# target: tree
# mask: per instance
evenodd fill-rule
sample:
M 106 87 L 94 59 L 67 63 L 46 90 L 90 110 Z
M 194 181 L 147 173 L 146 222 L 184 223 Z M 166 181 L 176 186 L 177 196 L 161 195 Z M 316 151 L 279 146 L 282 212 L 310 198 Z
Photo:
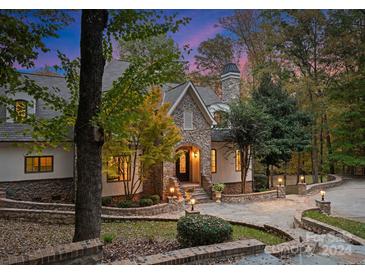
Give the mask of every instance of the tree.
M 274 82 L 271 78 L 271 76 L 266 74 L 261 79 L 259 87 L 252 93 L 252 99 L 259 108 L 270 117 L 270 124 L 271 124 L 269 136 L 266 142 L 264 150 L 257 154 L 262 164 L 266 165 L 267 185 L 268 188 L 272 187 L 273 183 L 270 170 L 270 166 L 278 166 L 284 162 L 284 166 L 291 158 L 293 151 L 296 151 L 309 144 L 309 136 L 306 132 L 306 127 L 310 122 L 310 117 L 298 109 L 295 97 L 291 96 L 284 90 L 279 82 Z M 271 184 L 268 182 L 271 177 Z
M 241 162 L 241 177 L 242 185 L 241 192 L 245 194 L 246 186 L 246 179 L 252 158 L 253 158 L 253 147 L 257 153 L 265 149 L 265 145 L 270 131 L 270 121 L 268 116 L 263 112 L 261 108 L 257 107 L 251 100 L 247 101 L 239 100 L 241 101 L 233 102 L 230 106 L 230 110 L 226 115 L 225 119 L 228 124 L 228 132 L 230 139 L 235 145 L 240 152 Z
M 224 65 L 228 63 L 235 62 L 239 62 L 239 53 L 235 49 L 232 39 L 226 36 L 220 35 L 222 34 L 218 34 L 213 38 L 211 38 L 205 41 L 201 42 L 197 50 L 198 53 L 194 56 L 197 69 L 190 74 L 190 78 L 194 79 L 194 81 L 200 84 L 207 84 L 214 88 L 215 88 L 219 82 L 220 76 L 223 70 Z
M 150 93 L 145 97 L 144 101 L 139 107 L 134 110 L 136 117 L 132 120 L 122 129 L 114 128 L 112 132 L 106 134 L 106 143 L 103 149 L 103 162 L 105 171 L 111 174 L 117 170 L 121 177 L 127 178 L 128 172 L 130 172 L 130 182 L 124 180 L 123 187 L 127 199 L 133 199 L 135 194 L 149 174 L 149 169 L 154 165 L 166 161 L 173 161 L 175 158 L 174 148 L 181 138 L 180 133 L 171 116 L 168 116 L 169 104 L 165 104 L 161 105 L 162 99 L 162 93 L 160 88 L 154 87 Z M 131 166 L 131 170 L 129 171 L 118 162 L 112 161 L 114 155 L 121 155 L 122 159 L 121 163 L 127 163 Z M 155 190 L 157 193 L 157 187 L 155 184 Z M 128 134 L 117 134 L 124 132 Z
M 120 59 L 128 61 L 133 61 L 133 58 L 144 56 L 144 60 L 146 61 L 146 65 L 151 65 L 163 57 L 168 56 L 174 56 L 175 58 L 174 62 L 170 62 L 169 66 L 168 68 L 164 68 L 165 72 L 171 75 L 171 81 L 176 82 L 180 82 L 185 80 L 186 76 L 185 77 L 186 62 L 183 62 L 182 58 L 182 54 L 178 46 L 173 39 L 168 37 L 165 35 L 160 35 L 158 36 L 150 37 L 146 39 L 142 39 L 130 41 L 125 41 L 121 39 L 119 42 L 120 52 Z
M 62 27 L 64 23 L 57 24 L 57 17 L 39 17 L 40 24 L 31 23 L 27 26 L 27 16 L 8 15 L 8 11 L 1 11 L 2 26 L 5 30 L 3 39 L 5 57 L 2 66 L 0 86 L 6 86 L 9 91 L 5 96 L 1 95 L 1 103 L 11 110 L 12 102 L 10 95 L 20 91 L 28 93 L 35 98 L 44 100 L 50 108 L 59 111 L 60 115 L 49 120 L 42 120 L 34 115 L 22 122 L 32 125 L 32 136 L 38 140 L 42 140 L 42 147 L 47 145 L 55 146 L 65 141 L 66 132 L 75 125 L 76 157 L 77 175 L 75 179 L 76 183 L 76 217 L 74 241 L 78 241 L 98 237 L 100 233 L 101 203 L 101 156 L 104 133 L 114 123 L 133 118 L 132 114 L 128 113 L 128 108 L 132 108 L 142 102 L 148 86 L 160 83 L 169 77 L 160 72 L 167 63 L 171 61 L 170 57 L 163 58 L 154 64 L 146 67 L 143 58 L 136 59 L 129 67 L 123 76 L 114 82 L 112 89 L 102 95 L 101 88 L 105 60 L 111 58 L 112 48 L 112 38 L 119 40 L 121 36 L 125 41 L 143 39 L 171 32 L 176 32 L 181 24 L 187 24 L 188 18 L 176 19 L 176 14 L 169 16 L 161 16 L 160 12 L 155 11 L 125 10 L 102 11 L 98 10 L 82 11 L 81 44 L 81 60 L 68 60 L 66 56 L 59 53 L 66 72 L 67 84 L 72 94 L 70 103 L 56 94 L 57 90 L 51 93 L 48 89 L 40 87 L 26 77 L 22 77 L 13 67 L 15 61 L 28 68 L 34 67 L 34 60 L 37 56 L 37 50 L 47 51 L 42 39 L 49 36 L 56 37 L 56 31 Z M 17 51 L 9 49 L 15 38 L 19 41 L 19 45 L 27 45 Z M 116 90 L 124 95 L 123 100 Z M 45 16 L 53 12 L 44 11 Z M 65 22 L 62 11 L 61 22 Z M 125 104 L 117 105 L 120 100 Z M 78 70 L 80 64 L 80 76 Z

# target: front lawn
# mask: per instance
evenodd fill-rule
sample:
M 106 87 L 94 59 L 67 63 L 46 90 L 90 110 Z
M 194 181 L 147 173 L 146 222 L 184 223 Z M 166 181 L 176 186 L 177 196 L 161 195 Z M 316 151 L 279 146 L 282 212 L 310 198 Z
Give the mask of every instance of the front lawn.
M 102 229 L 101 238 L 112 242 L 105 245 L 103 262 L 106 263 L 123 259 L 133 259 L 139 256 L 145 256 L 175 250 L 180 248 L 176 238 L 177 231 L 176 230 L 177 223 L 170 221 L 166 222 L 162 221 L 124 221 L 116 223 L 102 223 Z M 10 255 L 18 255 L 30 252 L 35 250 L 57 245 L 71 242 L 74 229 L 74 225 L 60 225 L 42 224 L 0 219 L 0 257 Z M 233 240 L 246 239 L 256 239 L 266 244 L 271 245 L 280 243 L 286 241 L 275 235 L 264 231 L 248 227 L 233 225 Z
M 351 233 L 364 239 L 365 239 L 365 223 L 360 222 L 343 218 L 330 216 L 323 214 L 317 211 L 308 211 L 304 213 L 304 217 L 308 217 L 330 225 L 334 226 L 347 231 Z

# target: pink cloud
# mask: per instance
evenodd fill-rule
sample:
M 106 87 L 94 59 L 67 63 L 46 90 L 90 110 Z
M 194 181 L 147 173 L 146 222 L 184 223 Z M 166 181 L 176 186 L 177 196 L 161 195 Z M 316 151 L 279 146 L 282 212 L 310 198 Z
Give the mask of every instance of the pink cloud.
M 222 31 L 222 28 L 220 27 L 216 27 L 212 24 L 206 26 L 199 31 L 195 33 L 191 36 L 190 37 L 188 36 L 185 38 L 186 44 L 189 44 L 191 48 L 195 48 L 198 47 L 201 42 L 210 38 L 216 34 Z

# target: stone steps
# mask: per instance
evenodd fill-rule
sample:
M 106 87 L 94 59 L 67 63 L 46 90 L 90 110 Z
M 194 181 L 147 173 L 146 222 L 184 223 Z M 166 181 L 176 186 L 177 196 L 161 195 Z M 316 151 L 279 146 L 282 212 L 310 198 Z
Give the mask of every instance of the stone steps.
M 185 192 L 186 190 L 194 188 L 194 192 L 192 193 L 192 197 L 195 199 L 197 204 L 206 203 L 212 202 L 212 201 L 208 195 L 201 186 L 197 185 L 187 184 L 181 184 L 180 186 L 184 193 L 184 197 L 186 197 Z

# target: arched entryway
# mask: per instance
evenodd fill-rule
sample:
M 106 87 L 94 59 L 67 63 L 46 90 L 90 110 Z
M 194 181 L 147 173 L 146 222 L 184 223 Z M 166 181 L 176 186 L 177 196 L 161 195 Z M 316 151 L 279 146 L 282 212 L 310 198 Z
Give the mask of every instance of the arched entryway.
M 178 158 L 176 162 L 176 176 L 180 182 L 186 183 L 201 184 L 201 155 L 200 150 L 197 146 L 189 145 L 185 145 L 179 147 L 176 151 L 178 155 Z

